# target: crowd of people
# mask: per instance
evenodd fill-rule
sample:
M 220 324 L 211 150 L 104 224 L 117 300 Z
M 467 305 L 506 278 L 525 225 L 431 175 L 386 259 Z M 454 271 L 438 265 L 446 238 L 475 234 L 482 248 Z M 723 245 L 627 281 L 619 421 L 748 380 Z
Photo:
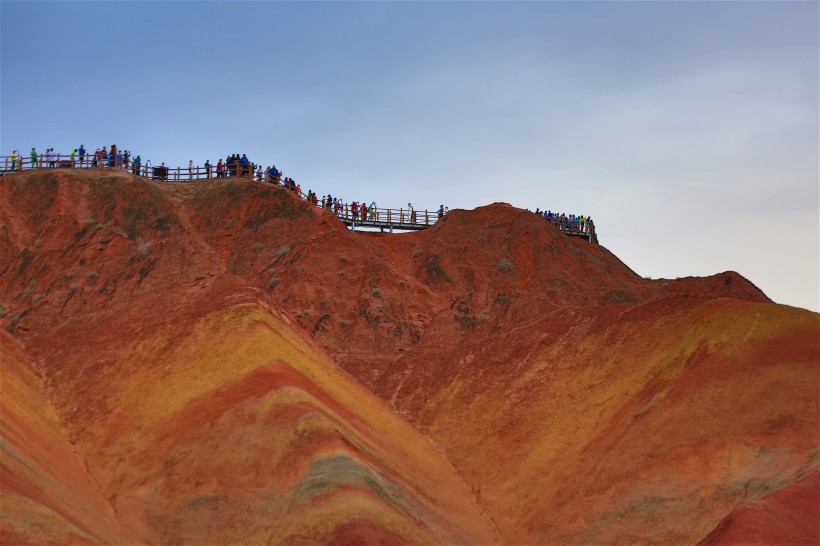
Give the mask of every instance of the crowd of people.
M 542 211 L 537 208 L 535 213 L 543 218 L 550 223 L 555 225 L 563 231 L 573 231 L 581 233 L 590 233 L 594 231 L 594 223 L 590 216 L 560 213 L 554 213 L 550 210 Z
M 349 216 L 353 221 L 376 221 L 378 213 L 375 201 L 371 201 L 370 205 L 366 205 L 366 200 L 346 203 L 340 198 L 329 195 L 323 195 L 320 200 L 316 193 L 309 189 L 305 199 L 316 206 L 332 212 L 337 216 L 341 218 L 345 218 Z M 297 191 L 294 187 L 290 188 Z M 289 184 L 285 184 L 287 188 Z
M 193 165 L 193 160 L 189 160 L 187 169 L 178 168 L 174 179 L 178 181 L 215 178 L 242 177 L 286 187 L 315 205 L 332 212 L 341 218 L 349 218 L 355 221 L 363 222 L 380 220 L 375 200 L 368 205 L 366 200 L 345 203 L 343 199 L 329 195 L 323 195 L 320 200 L 316 193 L 311 190 L 304 196 L 301 186 L 289 177 L 283 177 L 283 173 L 274 164 L 265 167 L 250 161 L 246 154 L 235 153 L 221 159 L 214 165 L 207 159 L 202 167 Z M 157 180 L 168 180 L 171 169 L 162 163 L 158 166 L 143 165 L 141 157 L 114 145 L 97 148 L 91 155 L 82 144 L 68 155 L 57 155 L 51 147 L 41 154 L 33 147 L 30 154 L 30 168 L 57 167 L 58 160 L 61 167 L 117 168 Z M 22 170 L 23 164 L 18 150 L 14 150 L 11 156 L 11 171 Z M 409 202 L 404 221 L 415 224 L 418 215 Z M 436 213 L 439 218 L 443 217 L 449 209 L 441 205 Z
M 140 174 L 141 159 L 138 154 L 132 161 L 131 151 L 118 149 L 113 143 L 109 148 L 105 146 L 96 149 L 93 154 L 87 152 L 83 144 L 74 149 L 68 154 L 57 154 L 53 148 L 49 148 L 44 152 L 40 153 L 33 146 L 29 154 L 30 168 L 82 167 L 118 167 L 124 170 L 128 170 L 132 168 L 135 174 Z M 11 171 L 22 170 L 24 161 L 19 151 L 15 149 L 11 155 Z
M 291 177 L 283 177 L 283 173 L 274 165 L 265 166 L 250 161 L 246 154 L 233 153 L 214 165 L 207 159 L 202 167 L 193 165 L 193 160 L 189 160 L 187 169 L 177 168 L 175 180 L 210 178 L 242 177 L 286 187 L 318 207 L 331 211 L 340 218 L 349 218 L 355 221 L 364 222 L 380 220 L 375 201 L 364 200 L 347 203 L 342 199 L 328 194 L 320 198 L 310 189 L 305 196 L 300 186 Z M 30 168 L 81 167 L 101 167 L 116 168 L 159 180 L 168 180 L 170 168 L 163 163 L 158 166 L 142 165 L 142 158 L 113 144 L 109 147 L 103 146 L 90 154 L 82 144 L 68 155 L 55 153 L 53 147 L 39 154 L 33 147 L 30 153 Z M 589 216 L 542 211 L 538 208 L 535 213 L 562 230 L 583 233 L 594 233 L 594 223 Z M 14 150 L 11 156 L 11 170 L 23 170 L 23 161 L 18 150 Z M 404 221 L 415 225 L 418 215 L 409 202 Z M 449 209 L 441 205 L 437 212 L 438 219 L 443 217 Z
M 89 154 L 82 144 L 67 156 L 55 153 L 51 147 L 41 154 L 33 147 L 29 155 L 31 168 L 56 168 L 59 161 L 61 167 L 103 167 L 116 168 L 160 180 L 168 180 L 169 168 L 163 163 L 159 166 L 143 166 L 140 155 L 132 157 L 131 151 L 119 149 L 114 143 L 109 147 L 104 146 Z M 215 166 L 207 159 L 203 167 L 193 166 L 193 160 L 189 161 L 187 169 L 177 169 L 178 179 L 180 171 L 187 170 L 187 180 L 199 179 L 203 173 L 205 178 L 243 177 L 286 187 L 303 197 L 301 186 L 289 177 L 283 177 L 283 173 L 274 164 L 264 167 L 250 161 L 246 154 L 235 153 L 227 156 L 225 160 L 220 159 Z M 315 205 L 332 212 L 340 217 L 362 222 L 379 220 L 375 200 L 368 205 L 366 200 L 345 203 L 343 199 L 327 194 L 319 198 L 315 192 L 308 190 L 305 199 Z M 554 213 L 550 210 L 542 211 L 537 208 L 535 213 L 564 231 L 573 231 L 581 233 L 593 233 L 594 224 L 590 216 L 560 213 Z M 13 150 L 11 157 L 11 171 L 23 169 L 23 161 L 18 150 Z M 416 212 L 408 202 L 407 212 L 409 223 L 416 224 Z M 449 209 L 441 205 L 437 212 L 438 219 L 443 217 Z

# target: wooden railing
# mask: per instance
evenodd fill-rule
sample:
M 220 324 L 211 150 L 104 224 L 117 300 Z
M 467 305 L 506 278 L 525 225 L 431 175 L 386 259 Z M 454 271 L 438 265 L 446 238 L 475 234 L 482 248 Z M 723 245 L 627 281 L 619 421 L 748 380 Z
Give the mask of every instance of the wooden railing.
M 406 209 L 402 208 L 397 209 L 361 207 L 354 211 L 351 204 L 342 202 L 324 201 L 317 199 L 315 205 L 332 213 L 349 225 L 368 227 L 386 227 L 393 226 L 401 230 L 403 226 L 411 226 L 419 228 L 429 227 L 445 214 L 445 212 L 430 211 L 428 208 L 422 211 L 411 208 Z M 303 193 L 299 192 L 300 197 L 310 202 L 314 201 Z
M 36 163 L 30 155 L 19 157 L 14 161 L 11 156 L 0 156 L 0 174 L 10 174 L 18 171 L 42 168 L 114 168 L 151 179 L 173 182 L 186 182 L 221 177 L 242 177 L 252 179 L 255 175 L 250 165 L 235 164 L 222 166 L 221 172 L 217 172 L 217 165 L 208 166 L 172 167 L 161 165 L 152 165 L 150 161 L 143 163 L 134 163 L 133 158 L 126 160 L 113 159 L 109 157 L 95 158 L 93 154 L 87 154 L 83 157 L 64 154 L 55 154 L 46 158 L 44 154 L 37 157 Z
M 549 222 L 562 232 L 568 235 L 584 237 L 590 241 L 597 244 L 598 241 L 594 223 L 589 220 L 579 224 L 571 224 L 565 219 L 557 219 L 555 218 Z
M 240 178 L 281 185 L 281 177 L 272 178 L 265 173 L 260 176 L 253 169 L 254 165 L 233 164 L 229 165 L 224 164 L 218 173 L 216 165 L 183 167 L 153 166 L 149 161 L 137 165 L 132 159 L 122 162 L 109 156 L 95 158 L 93 153 L 82 156 L 67 154 L 52 154 L 49 158 L 39 154 L 35 163 L 31 156 L 0 156 L 0 175 L 12 174 L 19 171 L 46 168 L 78 168 L 117 169 L 153 180 L 173 182 L 190 182 L 215 178 Z M 315 205 L 330 211 L 346 224 L 354 227 L 368 227 L 396 229 L 423 229 L 436 223 L 446 212 L 416 210 L 412 207 L 395 209 L 378 208 L 353 210 L 351 203 L 329 202 L 316 198 Z M 585 222 L 583 226 L 568 225 L 556 218 L 551 223 L 567 235 L 580 236 L 597 243 L 594 223 Z M 311 202 L 315 199 L 286 185 L 285 189 L 293 191 L 303 199 Z

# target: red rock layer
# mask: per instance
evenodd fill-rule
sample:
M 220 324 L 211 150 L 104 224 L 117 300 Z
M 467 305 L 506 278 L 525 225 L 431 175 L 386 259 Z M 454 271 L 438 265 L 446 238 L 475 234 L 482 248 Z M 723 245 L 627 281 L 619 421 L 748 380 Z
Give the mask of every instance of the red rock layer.
M 820 536 L 820 472 L 815 471 L 807 477 L 793 485 L 754 502 L 742 506 L 730 514 L 699 544 L 703 546 L 732 545 L 740 544 L 803 545 L 816 545 Z
M 3 505 L 0 514 L 0 544 L 85 544 L 102 543 L 121 544 L 133 541 L 117 525 L 114 513 L 95 484 L 88 479 L 82 465 L 64 435 L 45 395 L 42 382 L 34 371 L 34 364 L 24 350 L 5 332 L 0 332 L 0 375 L 2 382 L 0 405 L 0 497 Z

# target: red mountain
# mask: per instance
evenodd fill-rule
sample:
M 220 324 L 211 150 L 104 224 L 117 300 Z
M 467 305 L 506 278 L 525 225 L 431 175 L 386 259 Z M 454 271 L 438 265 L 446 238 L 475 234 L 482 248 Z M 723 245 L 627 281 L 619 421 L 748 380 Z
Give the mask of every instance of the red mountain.
M 811 514 L 785 493 L 817 469 L 818 422 L 817 399 L 820 321 L 815 313 L 774 304 L 738 273 L 674 280 L 643 280 L 603 247 L 564 235 L 531 213 L 501 204 L 451 213 L 429 230 L 403 235 L 351 232 L 327 211 L 316 209 L 285 189 L 235 180 L 190 184 L 158 184 L 122 173 L 57 170 L 22 173 L 0 178 L 0 310 L 3 392 L 0 409 L 3 542 L 388 543 L 693 543 L 714 538 L 731 521 L 755 519 L 743 507 L 784 490 L 777 506 L 802 522 Z M 729 540 L 757 539 L 753 525 L 735 523 Z M 777 540 L 820 540 L 808 524 Z

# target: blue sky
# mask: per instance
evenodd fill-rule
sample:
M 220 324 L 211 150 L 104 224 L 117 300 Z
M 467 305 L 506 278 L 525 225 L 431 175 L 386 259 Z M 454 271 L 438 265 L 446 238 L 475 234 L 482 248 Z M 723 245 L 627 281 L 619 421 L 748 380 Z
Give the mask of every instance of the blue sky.
M 0 2 L 0 150 L 95 148 L 114 143 L 154 162 L 181 166 L 240 152 L 265 165 L 274 163 L 309 190 L 396 208 L 411 202 L 418 208 L 470 208 L 498 201 L 533 210 L 537 207 L 593 215 L 602 243 L 642 276 L 675 277 L 737 270 L 778 302 L 816 310 L 820 309 L 819 36 L 820 5 L 816 2 L 136 2 Z

